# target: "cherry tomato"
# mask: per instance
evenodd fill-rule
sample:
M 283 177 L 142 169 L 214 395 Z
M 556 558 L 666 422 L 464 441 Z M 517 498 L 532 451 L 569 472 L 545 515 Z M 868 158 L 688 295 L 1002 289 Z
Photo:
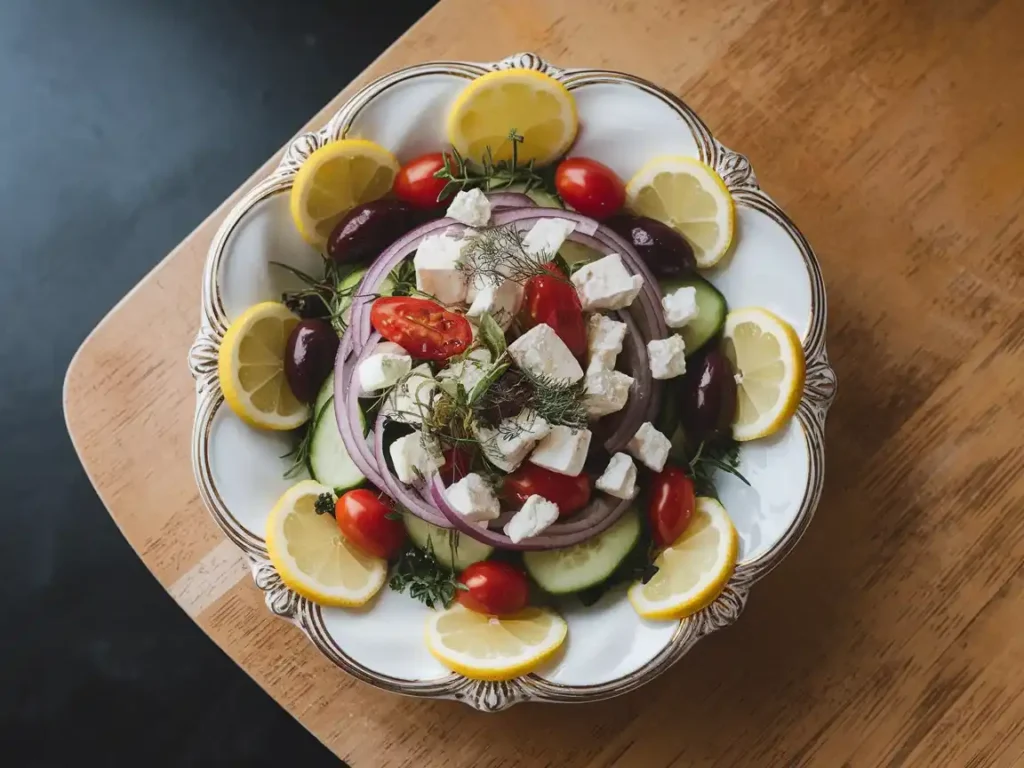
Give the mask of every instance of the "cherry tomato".
M 560 163 L 555 174 L 555 189 L 564 201 L 584 215 L 596 219 L 602 219 L 615 213 L 621 209 L 625 200 L 625 186 L 616 174 L 608 167 L 592 159 L 581 157 L 568 158 Z
M 439 207 L 438 197 L 446 184 L 445 180 L 436 178 L 434 174 L 444 167 L 444 153 L 436 152 L 421 156 L 402 166 L 397 174 L 393 184 L 393 191 L 398 198 L 418 208 L 426 209 Z
M 471 458 L 464 450 L 455 447 L 442 450 L 444 463 L 439 470 L 439 473 L 446 486 L 455 483 L 470 473 Z
M 529 586 L 525 574 L 517 568 L 507 563 L 498 561 L 482 561 L 470 565 L 461 574 L 458 581 L 467 588 L 458 590 L 458 601 L 468 609 L 481 613 L 499 616 L 513 614 L 528 606 Z
M 648 509 L 648 518 L 655 546 L 661 548 L 669 546 L 679 538 L 689 525 L 695 509 L 695 493 L 692 480 L 680 468 L 673 466 L 666 466 L 661 472 L 654 476 L 652 484 Z
M 472 341 L 472 330 L 468 320 L 462 315 L 447 310 L 442 306 L 427 299 L 404 297 L 384 297 L 374 300 L 370 317 L 373 326 L 386 340 L 399 344 L 415 358 L 442 360 L 463 352 Z
M 551 277 L 534 275 L 524 283 L 524 298 L 518 317 L 524 331 L 542 323 L 549 325 L 575 356 L 582 359 L 585 355 L 587 347 L 586 326 L 580 301 L 574 285 L 550 263 L 544 266 L 552 273 Z
M 502 495 L 512 506 L 522 506 L 531 495 L 537 494 L 554 503 L 558 506 L 560 517 L 564 517 L 582 509 L 589 502 L 592 490 L 590 477 L 585 473 L 575 476 L 563 475 L 533 464 L 525 463 L 506 477 L 502 489 Z
M 398 554 L 405 542 L 406 532 L 400 517 L 396 514 L 391 501 L 388 497 L 368 489 L 357 489 L 347 492 L 338 498 L 335 507 L 335 517 L 340 530 L 346 539 L 368 554 L 383 558 L 390 558 Z

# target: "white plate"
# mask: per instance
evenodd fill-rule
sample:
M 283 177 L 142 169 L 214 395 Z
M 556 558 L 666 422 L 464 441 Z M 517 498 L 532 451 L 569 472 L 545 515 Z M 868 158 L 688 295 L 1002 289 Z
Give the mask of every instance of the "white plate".
M 462 700 L 491 712 L 527 700 L 575 702 L 604 698 L 629 691 L 663 672 L 701 637 L 736 620 L 753 583 L 783 559 L 807 528 L 823 486 L 823 422 L 835 391 L 835 376 L 827 362 L 824 344 L 825 294 L 817 262 L 808 244 L 786 215 L 761 191 L 746 159 L 720 145 L 696 115 L 681 101 L 642 79 L 603 70 L 557 69 L 531 54 L 520 54 L 494 64 L 434 63 L 404 69 L 373 82 L 348 101 L 322 130 L 295 138 L 278 168 L 252 190 L 229 214 L 212 244 L 205 268 L 200 330 L 189 359 L 197 384 L 197 407 L 192 457 L 201 494 L 221 528 L 251 558 L 254 577 L 272 611 L 300 626 L 320 650 L 353 675 L 382 688 L 405 694 Z M 764 305 L 790 322 L 801 338 L 807 363 L 806 385 L 797 415 L 787 427 L 771 438 L 743 445 L 740 469 L 752 486 L 723 476 L 719 491 L 741 537 L 741 561 L 723 594 L 709 607 L 682 623 L 641 620 L 618 589 L 588 609 L 567 598 L 560 607 L 570 626 L 564 651 L 535 674 L 505 683 L 475 682 L 450 673 L 427 653 L 422 638 L 426 607 L 386 588 L 366 610 L 322 609 L 286 589 L 267 560 L 263 536 L 265 517 L 288 483 L 282 476 L 288 438 L 247 428 L 224 409 L 215 366 L 218 346 L 231 319 L 254 302 L 276 298 L 295 284 L 271 259 L 314 270 L 320 257 L 296 234 L 288 212 L 288 191 L 299 165 L 319 146 L 342 137 L 364 137 L 380 143 L 404 161 L 444 147 L 443 119 L 454 97 L 469 80 L 489 70 L 528 66 L 564 81 L 577 100 L 581 127 L 572 154 L 595 157 L 627 180 L 647 159 L 663 153 L 698 157 L 721 174 L 738 205 L 738 230 L 733 252 L 708 275 L 733 307 Z

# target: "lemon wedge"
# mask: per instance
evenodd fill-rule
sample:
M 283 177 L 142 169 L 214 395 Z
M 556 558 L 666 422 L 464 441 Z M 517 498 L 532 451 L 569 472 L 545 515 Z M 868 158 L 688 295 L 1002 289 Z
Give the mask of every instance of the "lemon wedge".
M 506 680 L 529 673 L 554 654 L 564 641 L 567 633 L 567 623 L 559 616 L 547 608 L 529 607 L 511 616 L 497 617 L 474 612 L 457 603 L 448 610 L 431 613 L 426 626 L 426 642 L 429 650 L 442 664 L 469 678 L 485 680 Z
M 629 588 L 628 597 L 636 611 L 646 619 L 681 619 L 693 614 L 713 602 L 724 587 L 733 572 L 738 554 L 738 536 L 724 508 L 716 500 L 706 497 L 697 497 L 693 519 L 678 540 L 659 554 L 653 564 L 659 569 L 646 584 L 636 582 Z
M 538 165 L 549 163 L 564 154 L 575 138 L 578 122 L 575 100 L 563 84 L 548 75 L 529 69 L 512 69 L 488 73 L 475 79 L 460 93 L 450 110 L 447 121 L 447 130 L 450 143 L 465 157 L 480 163 L 488 146 L 495 161 L 511 159 L 513 143 L 508 137 L 512 130 L 524 138 L 516 151 L 520 165 L 533 160 Z
M 294 180 L 290 200 L 290 211 L 296 227 L 303 238 L 312 245 L 323 250 L 332 231 L 340 219 L 354 206 L 381 198 L 389 192 L 400 167 L 396 158 L 387 150 L 371 141 L 355 139 L 345 139 L 326 144 L 313 152 L 303 163 Z
M 324 493 L 332 493 L 332 489 L 311 480 L 305 480 L 293 486 L 284 493 L 271 512 L 267 521 L 266 542 L 269 557 L 282 580 L 289 588 L 306 598 L 322 605 L 351 607 L 363 605 L 377 593 L 386 581 L 387 560 L 365 554 L 347 541 L 341 533 L 333 517 L 328 514 L 318 514 L 314 507 L 317 497 Z
M 805 367 L 801 343 L 792 327 L 769 310 L 758 308 L 745 308 L 728 313 L 725 320 L 723 349 L 732 364 L 737 380 L 737 403 L 733 426 L 733 437 L 740 442 L 770 435 L 782 427 L 797 409 L 803 390 Z
M 683 156 L 667 156 L 652 159 L 635 174 L 626 185 L 627 204 L 635 213 L 653 218 L 669 225 L 682 234 L 693 247 L 698 268 L 707 268 L 719 262 L 727 252 L 732 242 L 735 228 L 735 212 L 733 200 L 723 180 L 713 169 L 697 159 Z
M 311 411 L 308 405 L 301 402 L 292 393 L 285 376 L 284 365 L 286 341 L 300 319 L 280 302 L 263 302 L 249 308 L 231 324 L 220 346 L 218 357 L 219 380 L 226 402 L 233 412 L 250 425 L 258 428 L 272 430 L 290 430 L 299 427 L 309 419 Z

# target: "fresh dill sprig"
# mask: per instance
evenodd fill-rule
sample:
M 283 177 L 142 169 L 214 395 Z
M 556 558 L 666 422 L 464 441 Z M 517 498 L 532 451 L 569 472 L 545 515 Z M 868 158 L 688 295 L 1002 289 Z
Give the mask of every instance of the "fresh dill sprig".
M 344 317 L 354 298 L 357 286 L 343 287 L 344 280 L 351 273 L 351 269 L 339 265 L 332 259 L 323 256 L 324 272 L 323 277 L 318 279 L 292 266 L 274 261 L 269 263 L 290 273 L 300 279 L 307 286 L 303 289 L 282 293 L 282 300 L 291 310 L 303 317 L 311 317 L 327 319 L 339 335 L 343 334 L 348 326 Z
M 694 481 L 695 489 L 698 495 L 709 496 L 719 499 L 717 487 L 714 482 L 714 474 L 720 470 L 733 475 L 749 486 L 750 482 L 739 472 L 738 467 L 740 461 L 739 454 L 740 444 L 734 440 L 728 439 L 711 442 L 703 441 L 689 462 L 689 472 Z
M 533 159 L 520 166 L 518 154 L 519 146 L 525 139 L 514 129 L 509 132 L 507 139 L 511 144 L 511 159 L 495 161 L 491 147 L 486 148 L 481 162 L 477 163 L 464 157 L 453 147 L 450 152 L 443 153 L 444 167 L 435 172 L 434 177 L 447 181 L 436 199 L 439 203 L 453 196 L 458 192 L 478 188 L 488 191 L 504 189 L 515 184 L 523 184 L 526 192 L 536 188 L 550 186 L 549 180 L 535 169 L 535 163 Z
M 394 572 L 389 582 L 390 588 L 400 593 L 408 589 L 411 597 L 422 602 L 428 607 L 440 606 L 446 608 L 454 602 L 457 591 L 466 589 L 465 585 L 461 584 L 454 573 L 440 564 L 433 552 L 432 543 L 429 551 L 421 550 L 412 545 L 408 546 L 400 556 Z
M 469 239 L 462 251 L 462 259 L 459 268 L 471 283 L 487 285 L 498 285 L 507 279 L 522 285 L 532 277 L 553 275 L 545 266 L 555 254 L 532 254 L 525 249 L 525 233 L 518 229 L 516 221 L 506 224 L 482 229 Z
M 574 382 L 556 379 L 545 375 L 538 375 L 523 369 L 521 372 L 531 387 L 532 393 L 528 404 L 538 415 L 552 425 L 560 425 L 577 429 L 586 429 L 588 422 L 587 411 L 584 403 L 585 389 L 585 380 Z

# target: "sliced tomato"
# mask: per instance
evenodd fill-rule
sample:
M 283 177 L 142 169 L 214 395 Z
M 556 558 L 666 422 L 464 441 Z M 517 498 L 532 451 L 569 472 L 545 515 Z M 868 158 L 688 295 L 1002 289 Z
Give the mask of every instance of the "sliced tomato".
M 524 298 L 518 317 L 521 326 L 526 330 L 540 324 L 548 324 L 570 350 L 574 356 L 581 359 L 585 356 L 587 347 L 586 328 L 580 301 L 575 288 L 552 262 L 544 266 L 552 276 L 533 276 L 524 283 Z
M 560 517 L 570 515 L 586 506 L 591 497 L 592 489 L 590 477 L 585 473 L 575 476 L 563 475 L 530 463 L 525 463 L 505 478 L 502 488 L 502 497 L 514 507 L 523 505 L 531 495 L 540 495 L 558 506 Z
M 444 168 L 444 153 L 434 152 L 417 158 L 402 166 L 393 183 L 393 191 L 398 198 L 418 208 L 424 209 L 437 208 L 440 204 L 438 199 L 447 182 L 434 176 L 437 172 Z
M 435 302 L 426 299 L 406 297 L 383 297 L 375 300 L 371 309 L 370 319 L 373 326 L 384 338 L 401 346 L 414 358 L 437 360 L 443 360 L 465 351 L 472 341 L 472 330 L 468 320 L 462 315 L 448 310 Z
M 625 202 L 625 185 L 613 170 L 598 161 L 583 157 L 574 157 L 563 160 L 558 166 L 555 176 L 555 187 L 560 197 L 580 213 L 595 219 L 603 219 L 619 211 Z
M 695 492 L 693 482 L 679 467 L 667 466 L 653 478 L 648 506 L 648 519 L 654 544 L 660 548 L 670 546 L 679 538 L 689 525 L 695 509 Z
M 459 581 L 464 588 L 458 591 L 458 601 L 468 609 L 481 613 L 499 616 L 513 614 L 525 608 L 528 604 L 529 588 L 527 577 L 523 571 L 507 563 L 499 561 L 482 561 L 469 566 L 460 574 Z
M 399 514 L 395 512 L 393 504 L 390 498 L 370 489 L 357 489 L 347 492 L 338 498 L 335 507 L 335 517 L 340 530 L 347 540 L 368 554 L 383 558 L 391 558 L 399 553 L 405 541 L 406 531 Z

